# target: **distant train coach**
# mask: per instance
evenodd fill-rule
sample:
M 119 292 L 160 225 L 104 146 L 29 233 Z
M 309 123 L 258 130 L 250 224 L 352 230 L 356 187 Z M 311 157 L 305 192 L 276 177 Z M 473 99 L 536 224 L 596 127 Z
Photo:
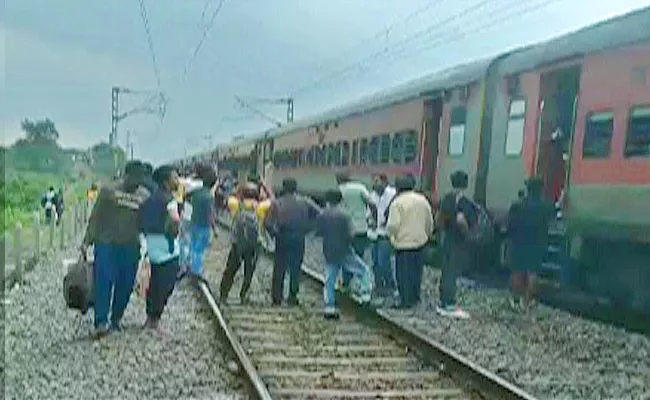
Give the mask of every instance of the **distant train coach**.
M 237 173 L 257 172 L 277 190 L 285 176 L 296 177 L 301 191 L 318 199 L 335 184 L 336 171 L 348 171 L 357 179 L 369 184 L 373 174 L 381 172 L 391 176 L 412 173 L 434 202 L 450 188 L 449 176 L 454 170 L 463 169 L 470 175 L 470 193 L 489 210 L 503 231 L 508 209 L 527 179 L 535 175 L 544 179 L 546 199 L 555 202 L 564 222 L 554 228 L 555 243 L 549 247 L 548 270 L 559 274 L 565 284 L 571 283 L 639 308 L 650 309 L 650 8 L 646 8 L 552 40 L 427 76 L 360 102 L 315 117 L 265 132 L 260 136 L 224 146 L 219 157 L 219 166 Z M 494 248 L 503 250 L 504 243 L 496 243 Z

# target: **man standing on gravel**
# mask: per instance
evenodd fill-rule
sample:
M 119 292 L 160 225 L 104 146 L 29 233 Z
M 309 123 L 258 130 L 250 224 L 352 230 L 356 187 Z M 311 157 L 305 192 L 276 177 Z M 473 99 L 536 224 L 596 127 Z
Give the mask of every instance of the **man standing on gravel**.
M 410 308 L 414 306 L 420 301 L 421 283 L 424 264 L 424 249 L 433 234 L 434 228 L 432 209 L 426 197 L 415 191 L 415 179 L 411 174 L 398 178 L 396 183 L 398 194 L 390 206 L 388 221 L 386 227 L 392 245 L 395 250 L 397 283 L 400 299 L 399 308 Z
M 179 178 L 175 169 L 170 166 L 161 166 L 153 172 L 153 180 L 156 184 L 157 189 L 141 207 L 139 215 L 140 227 L 145 237 L 148 257 L 151 265 L 151 277 L 146 306 L 147 320 L 144 328 L 159 330 L 159 321 L 169 297 L 174 289 L 179 267 L 179 258 L 180 252 L 178 238 L 180 219 L 173 195 L 179 184 Z
M 286 178 L 282 184 L 282 195 L 273 202 L 265 222 L 265 226 L 270 235 L 275 238 L 275 249 L 274 266 L 272 282 L 272 300 L 274 305 L 280 305 L 283 299 L 284 278 L 287 270 L 289 271 L 290 281 L 290 286 L 288 302 L 291 305 L 299 305 L 298 298 L 300 272 L 303 260 L 305 247 L 305 236 L 310 229 L 310 222 L 319 212 L 314 205 L 297 194 L 297 181 L 293 178 Z
M 520 306 L 527 312 L 535 295 L 535 273 L 541 269 L 543 261 L 548 251 L 548 236 L 549 226 L 554 216 L 555 210 L 553 205 L 545 201 L 543 197 L 544 181 L 538 178 L 533 178 L 526 182 L 527 190 L 527 196 L 511 206 L 508 217 L 508 236 L 511 247 L 510 252 L 510 263 L 512 270 L 512 282 L 513 298 L 510 304 L 514 307 Z
M 121 330 L 120 321 L 128 304 L 135 280 L 140 256 L 140 246 L 138 220 L 138 214 L 141 206 L 151 194 L 142 186 L 144 173 L 142 164 L 138 161 L 131 161 L 125 167 L 123 180 L 102 187 L 92 212 L 81 248 L 82 254 L 86 254 L 89 246 L 94 244 L 94 316 L 95 336 L 98 338 L 106 335 L 111 330 Z M 111 310 L 110 327 L 108 323 L 109 316 L 109 307 Z
M 469 318 L 468 314 L 456 304 L 456 280 L 458 276 L 467 266 L 470 261 L 471 248 L 466 238 L 469 227 L 477 221 L 477 211 L 471 201 L 465 197 L 464 192 L 467 188 L 469 179 L 467 173 L 461 170 L 453 172 L 450 178 L 452 187 L 452 191 L 445 195 L 441 201 L 439 221 L 442 225 L 443 238 L 442 245 L 442 273 L 440 283 L 440 304 L 437 308 L 437 312 L 443 316 L 462 318 Z
M 372 197 L 373 202 L 377 205 L 377 212 L 376 227 L 370 230 L 369 235 L 373 241 L 372 250 L 373 265 L 375 280 L 375 285 L 378 294 L 391 297 L 395 289 L 394 275 L 391 263 L 391 245 L 386 231 L 387 213 L 388 208 L 396 194 L 396 190 L 388 184 L 388 179 L 386 175 L 382 173 L 374 177 Z

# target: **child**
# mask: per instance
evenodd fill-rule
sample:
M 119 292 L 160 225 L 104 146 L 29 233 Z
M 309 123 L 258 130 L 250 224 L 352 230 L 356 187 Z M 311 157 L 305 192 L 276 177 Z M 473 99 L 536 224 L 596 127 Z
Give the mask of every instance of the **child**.
M 368 275 L 368 267 L 360 257 L 353 251 L 352 242 L 352 223 L 350 218 L 341 207 L 342 195 L 338 189 L 327 192 L 326 198 L 328 206 L 317 219 L 317 235 L 321 236 L 323 240 L 322 248 L 326 263 L 326 282 L 323 290 L 324 302 L 324 315 L 326 319 L 338 319 L 339 314 L 335 304 L 335 297 L 336 283 L 340 272 L 344 270 L 351 274 L 359 284 L 357 301 L 364 303 L 370 300 L 371 285 Z

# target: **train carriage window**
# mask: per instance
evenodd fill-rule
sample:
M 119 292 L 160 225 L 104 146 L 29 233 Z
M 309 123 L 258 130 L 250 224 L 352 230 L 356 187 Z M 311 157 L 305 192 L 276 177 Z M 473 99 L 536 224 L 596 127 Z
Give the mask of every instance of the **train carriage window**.
M 418 136 L 417 132 L 413 131 L 409 131 L 409 132 L 405 134 L 404 141 L 404 163 L 408 164 L 414 161 L 417 157 L 418 140 Z
M 336 165 L 337 161 L 336 151 L 335 144 L 331 143 L 327 146 L 327 149 L 326 166 L 331 166 Z
M 368 143 L 368 139 L 361 139 L 360 149 L 359 156 L 359 163 L 360 165 L 364 165 L 368 163 L 368 147 L 369 147 Z
M 613 130 L 614 116 L 614 112 L 594 112 L 588 114 L 587 117 L 583 147 L 583 158 L 605 158 L 609 157 Z
M 315 146 L 313 146 L 308 150 L 307 155 L 307 163 L 309 166 L 313 166 L 315 165 L 316 157 L 315 150 Z
M 385 134 L 381 136 L 380 141 L 379 162 L 382 164 L 386 164 L 390 162 L 391 139 L 390 134 Z
M 626 158 L 639 157 L 650 157 L 650 106 L 638 107 L 631 110 L 628 121 L 625 149 L 624 153 Z
M 523 148 L 525 125 L 526 103 L 524 99 L 515 99 L 511 101 L 509 113 L 509 117 L 506 135 L 505 154 L 508 156 L 517 156 L 521 155 Z
M 378 164 L 379 158 L 379 150 L 380 138 L 379 136 L 375 136 L 370 139 L 370 141 L 368 151 L 368 163 L 372 165 Z
M 449 133 L 448 148 L 448 155 L 453 156 L 458 156 L 462 155 L 464 151 L 465 135 L 466 113 L 466 107 L 457 107 L 452 110 Z
M 404 133 L 394 133 L 392 140 L 391 148 L 392 162 L 395 164 L 402 164 L 404 157 Z
M 324 166 L 326 161 L 326 147 L 327 146 L 323 145 L 321 146 L 316 148 L 316 166 Z
M 359 154 L 359 141 L 355 139 L 352 143 L 352 147 L 351 162 L 352 165 L 356 165 L 358 164 Z
M 333 155 L 334 153 L 334 160 L 333 165 L 336 166 L 341 166 L 342 160 L 341 161 L 342 152 L 341 154 L 342 148 L 342 143 L 343 142 L 339 141 L 334 145 Z
M 344 141 L 343 143 L 342 141 L 342 155 L 341 166 L 346 166 L 349 164 L 350 154 L 350 146 L 348 141 Z

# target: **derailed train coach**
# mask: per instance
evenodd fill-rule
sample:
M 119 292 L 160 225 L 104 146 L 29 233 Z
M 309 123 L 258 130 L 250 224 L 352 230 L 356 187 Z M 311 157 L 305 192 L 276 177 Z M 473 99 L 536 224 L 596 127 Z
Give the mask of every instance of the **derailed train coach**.
M 372 174 L 382 172 L 392 177 L 407 172 L 417 177 L 421 189 L 435 202 L 450 189 L 449 175 L 456 169 L 464 169 L 470 176 L 469 193 L 493 215 L 502 234 L 506 228 L 507 210 L 528 177 L 539 176 L 545 180 L 545 196 L 561 206 L 566 229 L 555 229 L 546 268 L 561 277 L 564 284 L 573 284 L 635 307 L 650 310 L 650 134 L 650 7 L 585 28 L 564 36 L 494 57 L 444 70 L 333 111 L 269 131 L 236 146 L 238 171 L 256 171 L 278 190 L 284 177 L 295 177 L 303 193 L 319 198 L 335 184 L 335 172 L 344 171 L 370 185 Z M 505 254 L 505 240 L 495 244 L 495 254 Z
M 634 308 L 650 309 L 650 178 L 650 10 L 646 8 L 584 29 L 547 42 L 516 51 L 496 61 L 486 79 L 488 87 L 477 182 L 476 199 L 484 202 L 502 226 L 508 208 L 527 177 L 538 176 L 544 179 L 546 198 L 560 204 L 566 223 L 566 230 L 557 229 L 552 232 L 555 241 L 549 249 L 547 269 L 556 269 L 565 284 L 573 284 Z

